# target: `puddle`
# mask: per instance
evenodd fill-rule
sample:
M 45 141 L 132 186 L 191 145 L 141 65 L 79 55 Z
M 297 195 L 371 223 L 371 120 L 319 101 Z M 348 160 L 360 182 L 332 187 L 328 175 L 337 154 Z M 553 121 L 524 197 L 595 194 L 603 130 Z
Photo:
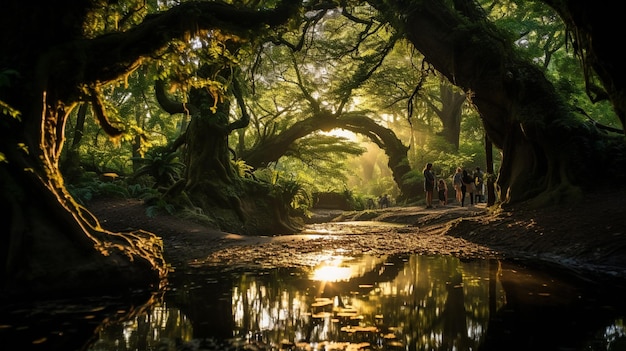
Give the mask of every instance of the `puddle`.
M 571 281 L 545 271 L 538 272 L 497 260 L 463 260 L 449 256 L 403 255 L 386 256 L 382 255 L 353 257 L 338 253 L 329 256 L 317 267 L 233 270 L 226 267 L 206 267 L 175 272 L 162 295 L 145 305 L 109 308 L 76 308 L 77 302 L 72 302 L 72 314 L 58 304 L 48 316 L 43 309 L 35 314 L 22 306 L 19 310 L 3 310 L 0 319 L 0 340 L 30 349 L 70 351 L 74 345 L 87 345 L 87 350 L 431 350 L 616 350 L 626 342 L 625 308 L 622 295 L 608 287 L 587 286 L 580 281 Z

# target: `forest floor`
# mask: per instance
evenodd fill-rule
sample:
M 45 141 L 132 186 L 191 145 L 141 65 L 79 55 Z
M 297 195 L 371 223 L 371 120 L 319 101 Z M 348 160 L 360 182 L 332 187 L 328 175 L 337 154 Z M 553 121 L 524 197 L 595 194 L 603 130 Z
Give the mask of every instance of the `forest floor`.
M 484 203 L 462 207 L 455 203 L 427 209 L 422 206 L 400 207 L 363 211 L 316 210 L 303 232 L 292 235 L 245 236 L 222 232 L 191 221 L 164 214 L 148 217 L 141 199 L 95 199 L 85 207 L 98 217 L 103 228 L 114 231 L 147 230 L 163 238 L 164 254 L 166 260 L 174 269 L 207 265 L 282 267 L 309 266 L 315 264 L 321 251 L 335 250 L 355 256 L 362 253 L 386 255 L 399 253 L 448 254 L 462 258 L 493 257 L 515 260 L 523 264 L 560 269 L 586 279 L 614 282 L 626 287 L 626 198 L 624 193 L 591 194 L 581 203 L 538 210 L 491 211 Z M 379 221 L 396 223 L 392 226 L 380 226 Z M 347 220 L 352 224 L 338 224 Z

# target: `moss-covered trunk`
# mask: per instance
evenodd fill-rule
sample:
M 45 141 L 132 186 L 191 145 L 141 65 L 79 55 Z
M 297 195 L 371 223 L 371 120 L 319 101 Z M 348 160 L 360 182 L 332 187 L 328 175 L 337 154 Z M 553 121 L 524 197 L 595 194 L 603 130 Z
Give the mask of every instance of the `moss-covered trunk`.
M 162 257 L 161 239 L 147 232 L 115 233 L 103 229 L 95 218 L 84 208 L 74 201 L 65 188 L 63 179 L 58 169 L 58 161 L 66 115 L 64 110 L 47 108 L 40 110 L 40 105 L 29 108 L 26 103 L 20 111 L 31 116 L 22 122 L 15 120 L 3 121 L 4 125 L 10 124 L 12 128 L 0 128 L 0 148 L 6 160 L 0 164 L 0 208 L 4 219 L 2 233 L 0 237 L 0 258 L 1 270 L 0 293 L 7 296 L 28 294 L 47 296 L 64 293 L 81 294 L 128 291 L 133 288 L 145 288 L 151 285 L 156 288 L 167 273 Z M 51 98 L 56 95 L 49 90 L 47 94 L 40 93 L 47 106 L 59 106 Z M 38 126 L 32 121 L 39 121 L 42 133 L 38 139 L 25 131 Z M 24 95 L 37 93 L 26 84 L 23 88 Z
M 123 7 L 105 6 L 95 0 L 43 2 L 34 7 L 24 6 L 23 2 L 11 0 L 3 2 L 0 14 L 0 32 L 7 34 L 0 37 L 0 171 L 0 212 L 3 220 L 0 232 L 0 293 L 7 294 L 14 292 L 45 293 L 57 291 L 74 294 L 90 291 L 102 292 L 158 284 L 167 273 L 161 254 L 161 243 L 155 235 L 143 232 L 129 233 L 112 233 L 101 228 L 96 219 L 74 201 L 66 190 L 59 169 L 59 156 L 63 147 L 66 117 L 75 103 L 90 101 L 101 125 L 110 136 L 119 132 L 106 123 L 106 111 L 99 99 L 98 87 L 129 73 L 138 66 L 143 58 L 159 53 L 174 39 L 184 39 L 199 31 L 218 27 L 245 35 L 284 22 L 299 9 L 299 4 L 294 2 L 279 2 L 277 9 L 250 9 L 213 2 L 187 2 L 160 13 L 140 19 L 151 6 L 142 7 L 125 26 L 105 28 L 93 20 L 106 17 Z
M 228 145 L 229 129 L 229 104 L 224 101 L 217 101 L 206 89 L 194 89 L 190 95 L 190 102 L 193 106 L 197 106 L 197 113 L 193 115 L 185 136 L 184 161 L 186 167 L 185 176 L 185 190 L 192 203 L 217 222 L 222 229 L 232 229 L 240 226 L 248 219 L 241 205 L 240 196 L 245 196 L 241 184 L 241 179 L 232 166 Z
M 188 214 L 226 231 L 241 234 L 279 234 L 292 233 L 300 229 L 300 223 L 289 215 L 289 199 L 282 199 L 278 187 L 246 177 L 233 161 L 233 154 L 229 147 L 229 137 L 233 130 L 247 125 L 246 117 L 232 122 L 230 118 L 230 96 L 204 87 L 190 89 L 188 107 L 191 112 L 191 121 L 185 133 L 182 149 L 185 168 L 183 194 L 178 191 L 177 185 L 168 192 L 168 196 L 175 195 L 168 200 L 177 202 L 185 207 L 193 206 L 196 212 Z M 158 82 L 157 93 L 162 107 L 172 113 L 183 112 L 183 105 L 168 99 L 163 88 L 163 82 Z M 205 71 L 213 68 L 206 66 L 198 72 L 210 76 Z M 181 194 L 183 201 L 178 201 Z

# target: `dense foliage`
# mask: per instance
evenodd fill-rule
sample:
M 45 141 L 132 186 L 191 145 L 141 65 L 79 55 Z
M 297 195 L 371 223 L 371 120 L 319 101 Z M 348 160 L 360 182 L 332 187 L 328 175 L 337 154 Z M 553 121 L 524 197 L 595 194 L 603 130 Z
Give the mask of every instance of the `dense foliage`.
M 84 207 L 78 194 L 96 194 L 80 190 L 125 187 L 157 197 L 154 205 L 168 210 L 185 208 L 206 217 L 207 222 L 243 233 L 298 230 L 297 216 L 305 215 L 311 193 L 323 190 L 361 197 L 390 193 L 406 203 L 421 201 L 422 167 L 427 162 L 434 162 L 437 177 L 448 178 L 456 167 L 483 166 L 489 174 L 490 204 L 543 206 L 579 200 L 584 193 L 611 184 L 625 184 L 623 124 L 625 107 L 622 73 L 604 42 L 590 38 L 609 33 L 599 16 L 578 16 L 585 8 L 566 2 L 548 2 L 555 10 L 515 1 L 493 3 L 422 1 L 357 1 L 333 2 L 257 1 L 215 2 L 65 1 L 28 8 L 14 0 L 4 4 L 0 22 L 3 33 L 0 61 L 0 174 L 3 212 L 10 216 L 0 255 L 6 285 L 17 290 L 36 281 L 41 290 L 77 285 L 59 267 L 73 265 L 95 286 L 102 284 L 102 275 L 120 269 L 120 285 L 140 285 L 167 274 L 157 237 L 149 233 L 110 233 Z M 59 266 L 59 251 L 75 259 Z M 607 174 L 599 181 L 592 163 L 600 166 Z M 573 38 L 575 53 L 568 51 L 567 38 Z M 147 281 L 132 280 L 140 271 Z M 274 174 L 269 180 L 260 174 Z

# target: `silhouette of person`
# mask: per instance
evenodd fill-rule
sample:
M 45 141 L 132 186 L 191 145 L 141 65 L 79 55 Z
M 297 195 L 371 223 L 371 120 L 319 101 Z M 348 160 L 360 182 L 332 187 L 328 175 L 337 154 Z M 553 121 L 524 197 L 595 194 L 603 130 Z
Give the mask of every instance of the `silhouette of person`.
M 462 179 L 462 167 L 457 167 L 456 172 L 453 176 L 453 186 L 455 191 L 455 195 L 456 201 L 460 204 L 461 204 L 463 192 L 462 191 L 463 182 Z
M 447 205 L 447 195 L 448 197 L 447 191 L 448 193 L 447 185 L 444 179 L 439 179 L 438 184 L 438 196 L 440 205 Z
M 476 188 L 475 197 L 475 203 L 483 202 L 484 186 L 484 174 L 481 170 L 480 167 L 476 167 L 475 172 L 474 170 L 473 176 L 475 183 Z
M 386 208 L 389 207 L 389 199 L 387 194 L 385 194 L 379 197 L 379 205 L 380 209 Z
M 433 163 L 427 163 L 423 171 L 424 179 L 424 189 L 426 196 L 426 208 L 432 208 L 432 201 L 435 184 L 435 177 L 432 171 Z
M 463 174 L 462 178 L 463 184 L 462 191 L 462 195 L 461 206 L 464 206 L 465 196 L 466 198 L 466 193 L 469 193 L 470 204 L 474 206 L 474 196 L 475 188 L 474 179 L 468 174 L 467 170 L 463 170 Z

